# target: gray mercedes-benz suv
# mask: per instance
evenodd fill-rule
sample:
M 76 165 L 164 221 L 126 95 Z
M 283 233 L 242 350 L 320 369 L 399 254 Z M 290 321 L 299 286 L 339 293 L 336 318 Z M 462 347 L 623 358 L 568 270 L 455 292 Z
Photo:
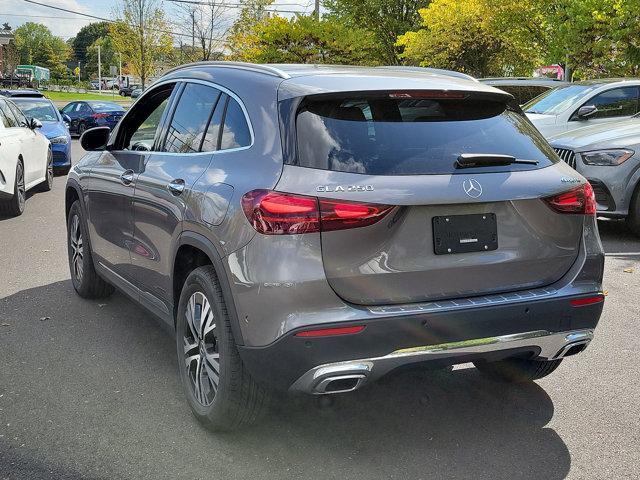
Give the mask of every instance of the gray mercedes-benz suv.
M 189 405 L 199 419 L 214 429 L 231 429 L 255 420 L 272 390 L 326 394 L 352 391 L 404 365 L 449 365 L 470 362 L 492 378 L 510 381 L 539 379 L 553 371 L 565 357 L 581 352 L 592 338 L 603 307 L 602 279 L 604 258 L 595 220 L 595 200 L 590 184 L 558 157 L 505 92 L 459 76 L 408 69 L 264 65 L 216 62 L 187 65 L 169 72 L 144 92 L 112 132 L 100 127 L 86 131 L 80 141 L 89 153 L 71 170 L 66 189 L 69 261 L 73 285 L 83 298 L 108 296 L 116 287 L 175 328 L 178 367 Z

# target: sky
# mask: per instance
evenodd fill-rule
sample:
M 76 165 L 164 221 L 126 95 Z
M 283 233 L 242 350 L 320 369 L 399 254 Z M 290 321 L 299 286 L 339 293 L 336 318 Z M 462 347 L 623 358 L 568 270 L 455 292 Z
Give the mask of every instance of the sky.
M 8 22 L 14 29 L 24 23 L 30 21 L 46 25 L 54 35 L 60 36 L 66 40 L 76 35 L 80 28 L 96 20 L 28 3 L 23 0 L 0 0 L 0 23 Z M 114 13 L 121 0 L 35 0 L 40 3 L 107 18 L 114 18 Z M 282 4 L 280 10 L 297 10 L 310 12 L 313 8 L 313 0 L 276 0 L 275 5 Z M 161 2 L 168 18 L 175 18 L 178 11 L 175 3 L 165 0 Z M 242 0 L 227 0 L 227 3 L 240 3 Z M 237 9 L 230 9 L 230 15 L 234 15 Z

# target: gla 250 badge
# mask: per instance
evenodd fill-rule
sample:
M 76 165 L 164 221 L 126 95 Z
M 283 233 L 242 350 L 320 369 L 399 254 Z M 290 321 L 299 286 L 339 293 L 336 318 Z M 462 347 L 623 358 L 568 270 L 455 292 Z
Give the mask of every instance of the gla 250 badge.
M 316 191 L 322 193 L 345 192 L 354 192 L 373 191 L 374 189 L 373 185 L 344 185 L 346 186 L 338 185 L 320 185 L 316 187 Z

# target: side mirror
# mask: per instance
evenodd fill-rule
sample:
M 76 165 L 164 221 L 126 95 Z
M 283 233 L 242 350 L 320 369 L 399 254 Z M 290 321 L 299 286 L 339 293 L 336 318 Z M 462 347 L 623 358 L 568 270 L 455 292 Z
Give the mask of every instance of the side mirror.
M 29 118 L 28 121 L 28 127 L 32 130 L 42 128 L 42 124 L 38 119 L 34 118 Z
M 105 150 L 110 134 L 110 128 L 105 126 L 90 128 L 84 132 L 80 138 L 80 143 L 83 149 L 89 151 L 98 151 Z
M 598 112 L 598 110 L 596 106 L 592 105 L 586 105 L 588 106 L 583 106 L 578 109 L 577 115 L 579 119 L 586 120 Z

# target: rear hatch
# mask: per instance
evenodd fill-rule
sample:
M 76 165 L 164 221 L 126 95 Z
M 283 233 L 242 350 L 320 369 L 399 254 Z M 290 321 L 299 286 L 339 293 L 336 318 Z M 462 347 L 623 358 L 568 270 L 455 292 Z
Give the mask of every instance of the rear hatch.
M 506 106 L 504 96 L 433 90 L 311 95 L 282 107 L 283 121 L 286 164 L 276 191 L 320 198 L 322 258 L 328 282 L 338 295 L 351 303 L 371 305 L 409 303 L 474 296 L 541 287 L 559 280 L 570 268 L 578 255 L 584 218 L 585 196 L 583 180 L 562 162 L 521 112 Z M 571 189 L 569 196 L 543 199 Z

